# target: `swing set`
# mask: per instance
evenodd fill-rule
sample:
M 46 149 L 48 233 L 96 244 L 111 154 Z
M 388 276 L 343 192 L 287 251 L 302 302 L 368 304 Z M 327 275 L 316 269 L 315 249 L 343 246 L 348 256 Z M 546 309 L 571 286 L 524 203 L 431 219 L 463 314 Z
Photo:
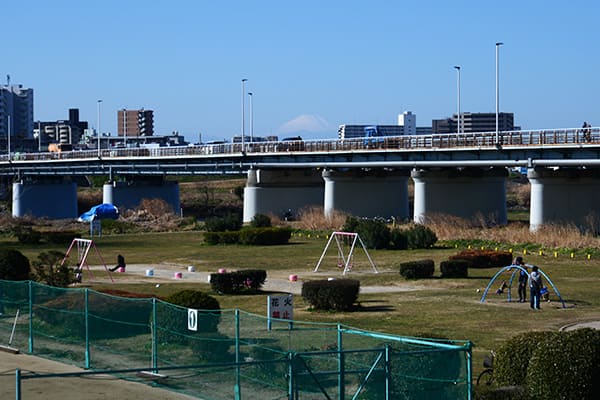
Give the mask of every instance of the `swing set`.
M 361 245 L 363 250 L 369 261 L 374 273 L 378 273 L 377 269 L 358 233 L 346 232 L 336 232 L 338 231 L 332 233 L 318 262 L 313 272 L 317 272 L 331 244 L 335 241 L 338 252 L 338 260 L 337 264 L 338 268 L 343 269 L 343 275 L 352 270 L 353 266 L 353 257 L 357 242 Z
M 70 245 L 60 265 L 63 266 L 75 246 L 77 246 L 77 260 L 76 277 L 79 282 L 81 280 L 84 267 L 86 268 L 91 279 L 93 279 L 93 275 L 87 262 L 87 259 L 91 248 L 93 247 L 97 255 L 105 269 L 112 283 L 114 283 L 111 273 L 104 260 L 100 254 L 93 240 L 87 239 L 75 238 Z

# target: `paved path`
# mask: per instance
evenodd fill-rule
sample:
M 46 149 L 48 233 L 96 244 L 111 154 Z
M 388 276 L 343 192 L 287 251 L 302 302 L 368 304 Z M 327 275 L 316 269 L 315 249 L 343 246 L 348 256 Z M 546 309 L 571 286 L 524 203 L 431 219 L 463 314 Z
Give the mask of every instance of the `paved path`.
M 178 264 L 172 264 L 163 263 L 154 265 L 140 264 L 128 264 L 126 269 L 125 276 L 131 281 L 143 282 L 154 281 L 158 283 L 183 281 L 184 282 L 197 282 L 208 283 L 212 272 L 196 270 L 192 272 L 188 270 L 189 266 Z M 318 273 L 309 272 L 302 276 L 298 276 L 298 281 L 292 283 L 288 278 L 286 271 L 270 272 L 263 287 L 264 291 L 286 292 L 300 295 L 303 281 L 313 279 L 319 279 L 342 278 L 339 273 L 336 277 L 332 274 Z M 401 292 L 431 289 L 425 286 L 418 285 L 411 282 L 397 281 L 393 285 L 379 286 L 361 286 L 360 293 L 386 293 Z M 108 279 L 102 270 L 102 266 L 93 266 L 92 269 L 94 276 L 94 280 L 103 279 Z M 182 278 L 176 278 L 175 273 L 180 273 Z M 84 272 L 84 280 L 88 277 Z M 152 276 L 147 275 L 151 272 Z

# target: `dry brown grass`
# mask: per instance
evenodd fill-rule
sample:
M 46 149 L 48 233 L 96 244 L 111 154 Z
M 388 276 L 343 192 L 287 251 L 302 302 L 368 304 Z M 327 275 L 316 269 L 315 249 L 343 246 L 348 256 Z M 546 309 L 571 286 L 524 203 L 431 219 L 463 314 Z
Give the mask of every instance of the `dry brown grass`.
M 335 211 L 331 214 L 326 216 L 322 207 L 312 206 L 301 209 L 298 214 L 298 220 L 295 226 L 300 229 L 313 230 L 339 230 L 344 224 L 348 215 L 346 213 Z
M 514 222 L 504 226 L 496 226 L 488 227 L 480 220 L 469 220 L 447 215 L 428 217 L 427 225 L 435 232 L 439 240 L 455 240 L 459 239 L 470 240 L 487 240 L 502 243 L 514 244 L 523 243 L 535 243 L 547 248 L 568 248 L 575 249 L 600 247 L 600 239 L 590 234 L 581 232 L 574 224 L 554 225 L 546 225 L 533 232 L 529 231 L 529 224 L 522 222 Z

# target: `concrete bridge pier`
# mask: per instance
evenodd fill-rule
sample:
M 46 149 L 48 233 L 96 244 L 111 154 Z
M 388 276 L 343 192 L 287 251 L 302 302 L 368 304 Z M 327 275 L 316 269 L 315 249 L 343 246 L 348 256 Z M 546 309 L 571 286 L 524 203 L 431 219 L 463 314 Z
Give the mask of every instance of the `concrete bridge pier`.
M 248 173 L 247 183 L 244 192 L 243 222 L 250 222 L 256 214 L 272 214 L 282 217 L 289 210 L 295 216 L 301 208 L 313 205 L 322 207 L 324 192 L 323 182 L 320 172 L 314 169 L 269 170 L 263 169 L 250 169 Z
M 530 230 L 535 231 L 545 224 L 562 224 L 569 223 L 574 224 L 582 230 L 600 231 L 600 169 L 592 168 L 581 169 L 575 168 L 562 168 L 557 170 L 537 168 L 528 170 L 527 176 L 531 185 L 530 210 Z
M 22 217 L 26 216 L 41 217 L 45 217 L 53 219 L 75 218 L 78 216 L 77 199 L 77 187 L 76 183 L 66 179 L 58 178 L 40 178 L 30 181 L 22 181 L 13 183 L 12 188 L 12 213 L 13 217 Z
M 409 218 L 408 184 L 409 170 L 400 170 L 388 171 L 384 170 L 374 171 L 354 170 L 346 171 L 324 170 L 322 175 L 325 182 L 324 209 L 325 215 L 329 215 L 335 211 L 343 211 L 359 217 L 392 217 L 402 220 Z
M 139 207 L 143 199 L 161 199 L 170 205 L 175 213 L 179 213 L 180 209 L 179 187 L 178 182 L 165 180 L 161 177 L 159 178 L 137 177 L 135 178 L 129 178 L 124 181 L 114 181 L 104 184 L 103 189 L 103 203 L 109 203 L 114 205 L 120 209 L 133 209 Z
M 450 168 L 442 169 L 416 169 L 412 171 L 411 176 L 414 181 L 414 221 L 418 223 L 424 222 L 428 216 L 445 214 L 471 220 L 478 218 L 484 218 L 487 223 L 503 225 L 507 223 L 506 190 L 507 168 L 466 168 L 462 169 Z

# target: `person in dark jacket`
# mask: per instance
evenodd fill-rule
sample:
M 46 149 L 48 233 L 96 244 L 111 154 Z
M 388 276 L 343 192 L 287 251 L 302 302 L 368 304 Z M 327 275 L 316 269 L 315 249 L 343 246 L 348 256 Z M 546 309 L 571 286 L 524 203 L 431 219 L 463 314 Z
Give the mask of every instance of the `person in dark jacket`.
M 124 272 L 126 265 L 125 260 L 123 256 L 119 254 L 117 257 L 117 265 L 109 270 L 112 272 L 114 272 L 120 268 L 122 268 Z
M 542 278 L 537 266 L 533 266 L 532 271 L 529 277 L 530 295 L 530 305 L 532 309 L 541 309 L 540 302 L 541 298 Z
M 518 288 L 519 302 L 526 302 L 526 292 L 528 277 L 528 273 L 520 269 L 519 271 L 518 284 Z M 523 258 L 520 256 L 515 258 L 513 265 L 516 265 L 527 270 L 527 266 L 524 262 Z

